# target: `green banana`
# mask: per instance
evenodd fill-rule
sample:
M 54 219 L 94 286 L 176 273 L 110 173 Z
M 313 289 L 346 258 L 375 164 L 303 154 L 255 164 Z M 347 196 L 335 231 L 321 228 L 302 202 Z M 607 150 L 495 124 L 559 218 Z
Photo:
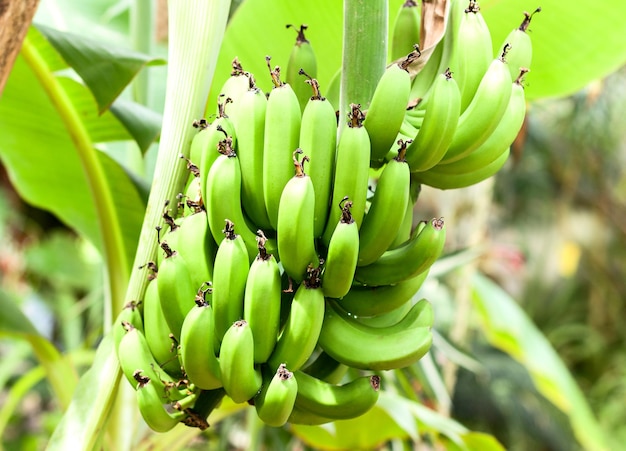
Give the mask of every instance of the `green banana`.
M 234 129 L 234 125 L 225 111 L 226 105 L 232 103 L 232 99 L 228 97 L 220 96 L 218 102 L 219 115 L 209 124 L 202 120 L 193 124 L 200 130 L 193 138 L 190 147 L 189 159 L 201 169 L 201 179 L 203 183 L 212 164 L 219 155 L 217 151 L 219 142 L 224 139 L 224 135 L 232 137 L 232 145 L 235 146 L 237 141 Z
M 297 394 L 297 382 L 292 372 L 288 370 L 284 364 L 281 364 L 269 381 L 265 382 L 260 392 L 254 400 L 254 404 L 258 417 L 266 424 L 270 426 L 277 427 L 283 426 L 287 421 L 292 411 Z
M 365 211 L 368 189 L 370 150 L 370 141 L 367 131 L 362 125 L 363 115 L 358 104 L 351 104 L 350 109 L 348 126 L 342 132 L 337 148 L 334 181 L 330 205 L 337 205 L 345 197 L 349 197 L 352 203 L 351 213 L 359 228 Z M 331 237 L 341 217 L 341 212 L 333 207 L 329 212 L 326 228 L 322 236 L 323 243 L 328 246 Z
M 506 50 L 502 55 L 493 60 L 483 77 L 469 105 L 461 115 L 452 141 L 445 155 L 439 164 L 451 163 L 460 159 L 469 154 L 482 144 L 494 131 L 506 110 L 512 90 L 512 85 L 509 73 L 508 65 L 505 60 Z
M 114 343 L 117 350 L 123 337 L 126 333 L 126 324 L 129 324 L 143 332 L 144 328 L 142 316 L 143 302 L 129 301 L 122 309 L 115 321 L 112 330 Z
M 241 172 L 242 188 L 242 204 L 245 212 L 255 225 L 262 229 L 270 229 L 263 193 L 263 156 L 265 121 L 265 116 L 267 104 L 267 99 L 264 93 L 255 85 L 254 78 L 250 74 L 249 79 L 249 88 L 233 106 L 231 117 L 237 137 L 237 152 Z
M 443 218 L 430 220 L 423 228 L 416 229 L 408 242 L 397 248 L 386 251 L 376 262 L 366 266 L 357 267 L 355 274 L 355 280 L 365 285 L 372 286 L 379 286 L 392 285 L 414 277 L 429 269 L 430 267 L 442 253 L 445 240 L 445 230 Z
M 301 111 L 297 96 L 289 83 L 285 83 L 280 80 L 280 68 L 270 69 L 270 57 L 266 57 L 267 64 L 271 75 L 274 86 L 269 95 L 266 111 L 266 117 L 264 137 L 263 168 L 263 192 L 268 216 L 270 223 L 275 230 L 277 226 L 279 205 L 282 192 L 284 187 L 293 175 L 293 170 L 290 157 L 298 145 L 301 125 Z
M 468 155 L 461 159 L 449 164 L 436 165 L 432 170 L 439 174 L 447 174 L 460 175 L 478 171 L 487 166 L 502 156 L 515 140 L 523 124 L 526 112 L 526 104 L 523 85 L 523 77 L 528 70 L 523 68 L 513 85 L 512 92 L 507 109 L 502 119 L 494 131 L 487 139 L 484 143 Z
M 218 243 L 222 242 L 224 221 L 229 220 L 237 225 L 237 232 L 242 238 L 246 246 L 250 260 L 256 255 L 256 234 L 249 227 L 242 211 L 241 191 L 242 179 L 239 161 L 228 140 L 224 140 L 220 149 L 221 154 L 213 164 L 208 174 L 203 195 L 210 230 L 214 240 Z
M 266 237 L 259 229 L 257 238 L 258 246 L 258 254 L 250 266 L 245 287 L 243 309 L 243 318 L 249 323 L 254 339 L 254 363 L 263 363 L 269 358 L 276 344 L 280 323 L 281 297 L 281 280 L 280 269 L 276 260 L 273 255 L 267 253 L 265 247 Z
M 316 378 L 302 371 L 295 371 L 294 375 L 297 382 L 297 394 L 295 402 L 295 406 L 319 416 L 331 419 L 346 419 L 355 418 L 369 411 L 377 402 L 380 388 L 380 377 L 376 375 L 359 377 L 343 385 L 334 385 Z
M 155 359 L 158 363 L 165 371 L 174 376 L 182 375 L 179 357 L 177 351 L 177 343 L 173 338 L 159 299 L 158 286 L 156 279 L 154 279 L 149 282 L 145 292 L 142 304 L 144 308 L 143 316 L 144 332 L 150 350 Z
M 313 94 L 304 109 L 302 116 L 299 142 L 299 146 L 312 162 L 309 166 L 308 174 L 311 179 L 315 194 L 314 237 L 322 236 L 328 215 L 329 203 L 332 185 L 333 169 L 335 165 L 335 159 L 337 128 L 337 120 L 334 109 L 330 103 L 320 94 L 318 81 L 314 79 L 307 80 L 313 90 Z
M 324 351 L 320 351 L 315 360 L 304 368 L 303 371 L 316 378 L 332 384 L 337 384 L 341 382 L 347 372 L 349 367 L 335 360 Z
M 438 75 L 434 82 L 431 94 L 426 102 L 425 111 L 420 129 L 407 149 L 406 154 L 406 160 L 410 168 L 411 172 L 427 170 L 437 164 L 445 155 L 453 139 L 457 126 L 460 114 L 460 104 L 461 98 L 459 89 L 450 71 L 446 70 L 443 74 Z
M 191 275 L 192 271 L 188 264 L 178 252 L 170 247 L 166 241 L 162 241 L 161 246 L 166 255 L 160 265 L 157 280 L 158 295 L 161 308 L 169 326 L 169 330 L 177 340 L 180 336 L 180 331 L 185 317 L 188 312 L 193 306 L 193 300 L 195 299 L 197 288 L 194 284 Z
M 255 397 L 262 385 L 262 378 L 260 370 L 254 367 L 254 340 L 252 331 L 248 323 L 244 320 L 237 320 L 229 328 L 223 338 L 219 357 L 223 386 L 229 397 L 236 403 L 243 403 Z
M 504 52 L 506 44 L 509 44 L 508 52 L 506 56 L 511 77 L 514 82 L 517 79 L 521 68 L 530 68 L 532 60 L 532 44 L 530 36 L 528 33 L 528 28 L 534 15 L 542 10 L 539 6 L 533 13 L 524 12 L 524 19 L 518 28 L 511 31 L 505 39 L 500 49 L 500 53 Z
M 445 39 L 448 37 L 444 35 L 444 37 L 436 46 L 433 50 L 428 60 L 421 69 L 415 76 L 412 81 L 409 97 L 410 100 L 417 99 L 424 99 L 428 96 L 435 79 L 441 72 L 440 69 L 444 54 Z
M 409 240 L 413 229 L 414 206 L 419 196 L 421 189 L 421 185 L 413 180 L 412 176 L 409 190 L 410 194 L 404 215 L 403 221 L 397 234 L 392 243 L 390 244 L 389 249 L 394 249 L 402 245 Z
M 393 326 L 402 320 L 408 313 L 411 309 L 413 305 L 411 302 L 406 302 L 391 310 L 376 316 L 364 317 L 358 317 L 354 319 L 360 323 L 370 327 L 383 328 Z
M 166 432 L 172 429 L 179 423 L 185 420 L 187 414 L 183 411 L 178 411 L 173 408 L 171 403 L 164 399 L 162 394 L 150 378 L 146 378 L 143 382 L 138 385 L 135 393 L 140 414 L 147 425 L 155 432 Z M 195 393 L 188 396 L 195 399 Z
M 391 48 L 391 60 L 394 61 L 403 57 L 413 50 L 415 44 L 419 44 L 420 40 L 421 16 L 419 5 L 415 0 L 406 0 L 398 11 L 392 27 Z
M 268 360 L 269 367 L 273 370 L 284 364 L 293 371 L 300 369 L 307 361 L 315 349 L 322 325 L 324 314 L 324 295 L 320 287 L 319 270 L 310 268 L 308 278 L 298 287 L 291 304 L 288 317 L 276 344 L 275 348 Z
M 308 87 L 304 85 L 304 80 L 299 76 L 304 72 L 308 74 L 314 79 L 317 75 L 317 60 L 313 49 L 310 43 L 306 38 L 304 32 L 308 27 L 302 24 L 297 32 L 298 33 L 295 44 L 290 54 L 287 66 L 285 78 L 287 83 L 291 85 L 297 97 L 301 111 L 303 111 L 310 97 L 310 92 Z M 296 29 L 295 25 L 289 24 L 285 28 L 292 28 Z
M 206 290 L 200 289 L 196 298 L 196 305 L 186 316 L 181 329 L 180 348 L 180 356 L 183 368 L 190 382 L 200 389 L 210 390 L 222 387 L 220 365 L 214 351 L 215 347 L 215 337 L 214 314 L 211 305 L 206 302 L 205 298 Z
M 249 73 L 244 70 L 238 58 L 236 56 L 231 63 L 231 71 L 230 76 L 224 83 L 218 95 L 225 99 L 230 98 L 235 106 L 247 90 L 249 82 L 248 79 Z M 221 112 L 219 106 L 217 113 L 220 116 Z
M 280 199 L 277 222 L 277 237 L 278 253 L 285 272 L 295 281 L 301 281 L 306 274 L 307 267 L 311 265 L 315 267 L 319 265 L 319 260 L 315 246 L 314 222 L 315 208 L 315 194 L 311 178 L 304 173 L 304 162 L 309 160 L 306 155 L 299 162 L 296 155 L 303 153 L 300 148 L 293 152 L 293 162 L 296 174 L 288 181 L 283 190 Z
M 376 287 L 362 286 L 355 286 L 337 303 L 340 307 L 351 314 L 356 317 L 370 317 L 384 314 L 395 309 L 408 302 L 417 292 L 427 278 L 429 270 L 426 270 L 416 276 L 394 285 L 380 286 Z
M 249 270 L 249 255 L 242 237 L 235 233 L 235 225 L 230 221 L 226 220 L 225 228 L 223 230 L 224 237 L 219 246 L 216 254 L 214 266 L 214 275 L 212 283 L 212 296 L 211 303 L 214 316 L 215 338 L 215 353 L 219 352 L 219 344 L 222 340 L 224 335 L 234 322 L 242 318 L 244 310 L 244 297 L 246 282 Z
M 318 341 L 323 350 L 337 361 L 354 368 L 369 370 L 389 370 L 405 367 L 418 361 L 429 349 L 432 341 L 431 329 L 433 318 L 432 308 L 426 300 L 422 300 L 415 304 L 403 319 L 394 325 L 382 328 L 367 326 L 359 322 L 342 311 L 332 303 L 328 303 L 325 312 L 324 324 Z
M 407 143 L 399 139 L 400 149 L 397 156 L 386 164 L 379 179 L 368 211 L 363 220 L 359 233 L 359 243 L 358 265 L 365 266 L 375 262 L 388 248 L 396 237 L 403 220 L 407 203 L 410 197 L 410 169 L 405 159 Z
M 350 212 L 352 205 L 348 197 L 344 197 L 339 204 L 341 211 L 341 218 L 332 235 L 328 247 L 328 251 L 326 256 L 322 281 L 322 289 L 325 296 L 333 298 L 341 298 L 349 292 L 359 256 L 359 233 L 357 225 Z
M 465 10 L 458 29 L 454 48 L 456 54 L 452 57 L 455 64 L 451 69 L 455 75 L 461 95 L 461 112 L 465 111 L 472 100 L 485 73 L 488 69 L 493 59 L 493 52 L 491 34 L 478 5 L 476 1 L 470 0 L 469 5 Z
M 434 168 L 426 172 L 418 173 L 418 180 L 422 183 L 429 186 L 443 190 L 448 189 L 456 189 L 466 187 L 480 182 L 494 175 L 503 167 L 507 160 L 510 152 L 510 148 L 506 148 L 502 154 L 495 160 L 487 165 L 475 171 L 459 174 L 450 174 L 439 172 Z
M 326 98 L 334 108 L 337 117 L 340 103 L 341 72 L 342 72 L 340 67 L 334 74 L 329 83 L 327 89 Z
M 367 131 L 371 144 L 371 160 L 377 161 L 381 160 L 386 156 L 393 144 L 402 124 L 409 99 L 411 87 L 411 79 L 407 67 L 415 61 L 420 55 L 419 50 L 416 48 L 401 61 L 390 65 L 385 71 L 378 82 L 366 113 L 363 125 Z

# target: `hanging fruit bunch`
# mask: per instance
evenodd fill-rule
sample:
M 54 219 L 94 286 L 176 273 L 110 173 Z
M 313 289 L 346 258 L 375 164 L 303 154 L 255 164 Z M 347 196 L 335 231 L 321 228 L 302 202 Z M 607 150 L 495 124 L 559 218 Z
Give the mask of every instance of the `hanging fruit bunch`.
M 406 367 L 418 361 L 431 347 L 433 315 L 430 303 L 415 296 L 444 247 L 446 228 L 442 218 L 418 218 L 415 205 L 422 184 L 444 189 L 464 187 L 481 181 L 496 173 L 505 162 L 525 115 L 523 80 L 531 61 L 532 49 L 526 31 L 532 15 L 528 14 L 493 56 L 491 37 L 476 1 L 452 1 L 446 33 L 415 77 L 408 71 L 421 57 L 418 43 L 420 16 L 417 2 L 406 1 L 399 12 L 393 32 L 392 55 L 397 58 L 381 76 L 367 111 L 352 103 L 346 117 L 337 117 L 335 106 L 323 96 L 317 78 L 315 57 L 302 25 L 283 80 L 280 68 L 265 57 L 273 89 L 264 94 L 236 59 L 219 97 L 217 116 L 210 124 L 204 119 L 193 123 L 199 130 L 191 143 L 188 185 L 177 206 L 166 205 L 159 231 L 160 259 L 147 265 L 150 280 L 142 302 L 127 305 L 114 327 L 122 372 L 136 390 L 139 408 L 147 424 L 156 431 L 167 431 L 180 422 L 193 427 L 207 428 L 206 417 L 225 394 L 235 402 L 253 404 L 260 419 L 269 425 L 316 424 L 357 417 L 368 411 L 377 401 L 381 380 L 379 371 Z M 358 377 L 345 381 L 348 368 L 359 370 Z M 370 187 L 374 168 L 378 171 L 374 190 Z

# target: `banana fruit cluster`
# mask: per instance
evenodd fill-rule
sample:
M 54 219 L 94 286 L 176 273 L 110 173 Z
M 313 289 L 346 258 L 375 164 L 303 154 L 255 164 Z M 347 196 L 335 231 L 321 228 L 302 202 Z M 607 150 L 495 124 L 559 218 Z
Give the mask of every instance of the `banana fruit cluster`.
M 416 2 L 405 2 L 395 24 L 392 55 L 404 55 L 386 69 L 366 110 L 352 103 L 339 139 L 336 107 L 321 95 L 314 52 L 301 27 L 283 81 L 280 68 L 265 58 L 274 89 L 264 94 L 235 58 L 232 74 L 222 88 L 214 121 L 198 120 L 187 163 L 191 175 L 177 205 L 166 205 L 158 235 L 160 250 L 157 261 L 145 265 L 149 280 L 143 301 L 128 304 L 118 319 L 114 331 L 121 369 L 136 391 L 139 408 L 147 424 L 156 431 L 167 431 L 179 423 L 206 429 L 206 416 L 225 393 L 236 403 L 253 404 L 260 419 L 268 425 L 319 424 L 363 415 L 377 402 L 381 382 L 380 371 L 402 368 L 417 362 L 431 347 L 433 315 L 430 303 L 415 296 L 444 247 L 446 230 L 443 219 L 420 220 L 414 209 L 422 183 L 440 188 L 455 188 L 475 183 L 495 173 L 503 164 L 525 115 L 523 80 L 532 55 L 526 31 L 531 14 L 492 57 L 491 38 L 475 1 L 453 1 L 446 35 L 420 73 L 412 79 L 407 69 L 422 56 L 414 40 L 420 33 Z

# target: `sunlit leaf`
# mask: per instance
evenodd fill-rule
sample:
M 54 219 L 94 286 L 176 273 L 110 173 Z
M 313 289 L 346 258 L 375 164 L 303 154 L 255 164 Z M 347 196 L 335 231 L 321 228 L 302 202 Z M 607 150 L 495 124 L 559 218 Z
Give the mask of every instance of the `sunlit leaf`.
M 117 99 L 110 107 L 111 113 L 124 125 L 143 152 L 147 151 L 152 142 L 156 141 L 161 129 L 162 115 L 138 103 L 122 99 Z
M 606 449 L 605 439 L 595 418 L 583 394 L 565 365 L 549 342 L 526 315 L 519 305 L 502 289 L 484 276 L 477 275 L 475 279 L 472 299 L 482 322 L 481 330 L 492 345 L 506 352 L 523 365 L 528 371 L 538 391 L 560 409 L 569 417 L 574 433 L 585 449 L 594 450 Z
M 100 113 L 106 110 L 145 65 L 165 64 L 163 60 L 128 49 L 112 46 L 84 35 L 76 35 L 72 33 L 62 32 L 43 25 L 37 25 L 38 29 L 49 41 L 67 63 L 71 67 L 77 72 L 93 94 L 97 101 Z

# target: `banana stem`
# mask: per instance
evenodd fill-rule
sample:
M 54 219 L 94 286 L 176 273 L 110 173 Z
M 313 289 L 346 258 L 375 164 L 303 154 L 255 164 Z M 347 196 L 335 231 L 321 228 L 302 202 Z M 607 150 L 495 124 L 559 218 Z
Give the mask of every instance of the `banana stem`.
M 133 42 L 133 48 L 138 51 L 147 54 L 151 54 L 152 50 L 152 41 L 154 38 L 154 25 L 155 21 L 153 4 L 153 0 L 135 0 L 131 2 L 130 11 L 130 26 L 131 38 Z M 149 99 L 149 68 L 146 67 L 138 73 L 133 83 L 133 92 L 134 100 L 139 103 L 144 105 L 148 105 Z
M 346 124 L 346 119 L 351 103 L 361 104 L 362 109 L 367 109 L 377 84 L 385 69 L 387 56 L 388 12 L 388 0 L 344 0 L 344 7 L 342 74 L 340 97 L 340 134 Z

